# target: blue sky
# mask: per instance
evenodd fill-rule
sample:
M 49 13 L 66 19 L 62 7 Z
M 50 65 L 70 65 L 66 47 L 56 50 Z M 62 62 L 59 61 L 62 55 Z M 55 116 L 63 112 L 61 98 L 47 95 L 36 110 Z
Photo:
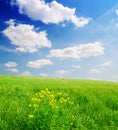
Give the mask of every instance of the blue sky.
M 27 76 L 50 77 L 62 77 L 69 78 L 92 79 L 118 81 L 118 68 L 117 70 L 118 62 L 118 1 L 116 0 L 109 1 L 107 0 L 100 1 L 94 0 L 54 0 L 56 1 L 48 0 L 1 0 L 0 3 L 0 74 Z

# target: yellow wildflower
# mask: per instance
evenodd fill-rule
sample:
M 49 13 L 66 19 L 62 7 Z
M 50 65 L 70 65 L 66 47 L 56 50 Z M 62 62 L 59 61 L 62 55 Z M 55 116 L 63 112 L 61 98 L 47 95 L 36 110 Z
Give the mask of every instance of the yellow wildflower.
M 38 96 L 38 93 L 34 94 L 37 96 Z
M 40 95 L 41 98 L 44 98 L 44 95 Z
M 36 104 L 34 104 L 33 107 L 36 108 L 39 106 Z
M 47 87 L 45 90 L 48 91 L 49 91 Z
M 33 105 L 30 104 L 27 106 L 31 107 Z
M 57 95 L 62 95 L 62 92 L 58 92 Z
M 41 102 L 41 98 L 40 100 L 38 97 L 37 102 Z
M 31 118 L 35 117 L 31 114 L 27 117 Z
M 73 105 L 75 103 L 71 101 L 71 102 L 68 103 L 71 105 Z
M 52 93 L 50 96 L 51 98 L 55 98 L 55 97 Z
M 37 101 L 37 98 L 32 98 L 31 101 Z

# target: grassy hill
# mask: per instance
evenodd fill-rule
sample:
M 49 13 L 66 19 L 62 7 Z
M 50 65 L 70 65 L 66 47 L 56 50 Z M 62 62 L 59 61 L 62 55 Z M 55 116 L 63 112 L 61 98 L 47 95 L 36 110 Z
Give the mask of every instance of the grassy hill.
M 24 77 L 8 76 L 0 75 L 0 130 L 118 130 L 118 83 L 101 81 L 82 80 L 68 79 L 56 79 L 44 78 L 28 77 Z

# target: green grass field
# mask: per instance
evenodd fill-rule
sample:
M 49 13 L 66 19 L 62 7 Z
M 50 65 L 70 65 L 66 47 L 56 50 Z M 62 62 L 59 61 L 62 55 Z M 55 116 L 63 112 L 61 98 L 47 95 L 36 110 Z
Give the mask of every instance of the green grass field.
M 57 79 L 29 77 L 25 77 L 7 76 L 1 75 L 0 78 L 0 130 L 118 130 L 118 83 L 101 81 L 80 80 L 70 79 Z

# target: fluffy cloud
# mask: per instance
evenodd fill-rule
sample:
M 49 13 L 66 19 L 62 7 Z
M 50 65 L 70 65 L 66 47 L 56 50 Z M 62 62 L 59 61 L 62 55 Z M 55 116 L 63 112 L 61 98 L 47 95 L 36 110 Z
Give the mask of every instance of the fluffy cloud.
M 29 62 L 25 65 L 31 68 L 40 68 L 44 66 L 50 65 L 54 65 L 53 64 L 49 59 L 39 59 L 41 60 L 31 61 Z
M 40 76 L 42 77 L 46 77 L 49 76 L 45 73 L 40 73 Z
M 118 9 L 115 10 L 116 15 L 118 15 Z
M 92 69 L 88 72 L 91 74 L 97 74 L 103 72 L 101 70 L 97 69 Z
M 18 73 L 20 71 L 18 69 L 14 68 L 8 68 L 10 69 L 6 69 L 11 72 Z
M 33 25 L 25 24 L 18 23 L 18 24 L 13 21 L 15 20 L 10 19 L 12 20 L 10 20 L 6 22 L 6 23 L 10 26 L 6 28 L 3 32 L 4 35 L 9 38 L 12 44 L 16 46 L 16 51 L 25 52 L 31 52 L 29 53 L 37 52 L 39 48 L 46 47 L 51 47 L 51 41 L 49 41 L 47 37 L 47 33 L 44 31 L 37 32 L 35 29 L 35 27 Z
M 12 0 L 12 4 L 13 3 L 19 7 L 19 12 L 20 14 L 24 14 L 31 18 L 31 19 L 36 20 L 40 20 L 45 23 L 47 24 L 49 23 L 53 23 L 57 24 L 66 20 L 66 21 L 70 21 L 78 27 L 82 27 L 87 24 L 90 20 L 90 18 L 78 17 L 77 17 L 75 13 L 76 9 L 74 8 L 72 9 L 68 7 L 65 7 L 61 4 L 56 1 L 53 0 L 52 2 L 48 3 L 47 3 L 43 0 Z
M 72 67 L 76 69 L 80 69 L 81 67 L 78 65 L 72 65 Z
M 52 57 L 67 58 L 77 58 L 77 59 L 86 57 L 97 56 L 102 55 L 104 53 L 104 49 L 102 45 L 103 44 L 99 42 L 95 42 L 95 43 L 82 44 L 77 46 L 74 46 L 62 49 L 54 49 L 50 50 L 50 53 L 46 56 L 48 57 Z
M 106 68 L 105 67 L 111 66 L 112 62 L 108 61 L 109 62 L 106 62 L 100 65 L 100 67 Z
M 29 71 L 25 71 L 21 74 L 19 75 L 21 76 L 31 76 L 31 73 Z
M 59 71 L 55 71 L 55 74 L 59 76 L 62 76 L 69 73 L 69 71 L 65 70 L 57 70 Z
M 107 67 L 111 66 L 112 62 L 108 61 L 103 63 L 99 65 L 98 64 L 98 68 L 92 69 L 90 69 L 89 73 L 91 74 L 95 74 L 102 73 L 106 68 Z
M 15 62 L 8 62 L 3 65 L 8 68 L 16 67 L 17 65 L 17 63 Z

